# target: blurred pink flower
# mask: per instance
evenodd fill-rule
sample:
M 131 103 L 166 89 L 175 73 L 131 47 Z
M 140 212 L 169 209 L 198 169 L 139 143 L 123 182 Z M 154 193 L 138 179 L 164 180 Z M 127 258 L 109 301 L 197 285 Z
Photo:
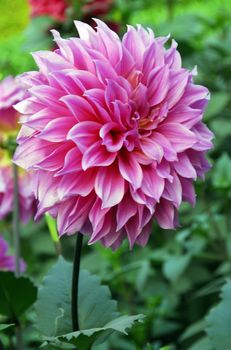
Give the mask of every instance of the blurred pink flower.
M 13 105 L 22 100 L 25 95 L 25 91 L 24 91 L 19 83 L 15 78 L 9 76 L 0 82 L 0 132 L 15 130 L 18 126 L 18 113 L 13 107 Z
M 92 0 L 88 1 L 84 0 L 81 0 L 79 1 L 83 3 L 82 10 L 82 11 L 86 16 L 90 17 L 104 15 L 108 13 L 114 1 L 112 0 Z
M 2 219 L 6 216 L 13 211 L 14 189 L 14 184 L 12 171 L 13 171 L 11 166 L 6 166 L 4 167 L 0 167 L 0 219 Z M 34 195 L 32 191 L 32 186 L 31 182 L 30 175 L 26 173 L 20 174 L 19 181 L 19 198 L 20 218 L 22 222 L 26 223 L 35 213 L 35 199 Z
M 23 114 L 22 128 L 18 137 L 19 146 L 16 151 L 15 162 L 26 169 L 33 170 L 33 187 L 39 203 L 37 217 L 47 211 L 56 217 L 60 234 L 72 234 L 78 231 L 91 236 L 89 243 L 100 241 L 107 247 L 117 248 L 124 238 L 128 237 L 131 247 L 136 243 L 145 246 L 151 232 L 153 218 L 163 229 L 171 229 L 178 225 L 177 213 L 182 200 L 195 205 L 195 196 L 193 182 L 198 176 L 202 178 L 209 165 L 204 155 L 212 146 L 212 134 L 201 120 L 210 95 L 206 87 L 193 84 L 193 76 L 196 72 L 182 68 L 180 55 L 175 40 L 168 50 L 163 47 L 169 37 L 155 37 L 151 29 L 146 30 L 140 26 L 136 28 L 129 26 L 122 40 L 101 21 L 97 20 L 97 32 L 85 23 L 75 22 L 81 38 L 62 39 L 55 30 L 53 34 L 59 49 L 54 52 L 43 51 L 33 54 L 40 71 L 25 74 L 22 80 L 28 86 L 30 97 L 17 105 L 17 110 Z
M 47 15 L 59 21 L 63 21 L 67 18 L 65 12 L 68 6 L 67 2 L 64 0 L 29 0 L 29 3 L 31 7 L 31 16 L 34 17 L 42 16 Z
M 2 236 L 0 234 L 0 271 L 15 271 L 15 264 L 16 264 L 15 260 L 15 256 L 11 256 L 7 254 L 8 250 L 8 243 L 4 240 Z M 23 260 L 21 260 L 20 263 L 20 268 L 21 272 L 24 272 L 26 267 L 26 266 Z

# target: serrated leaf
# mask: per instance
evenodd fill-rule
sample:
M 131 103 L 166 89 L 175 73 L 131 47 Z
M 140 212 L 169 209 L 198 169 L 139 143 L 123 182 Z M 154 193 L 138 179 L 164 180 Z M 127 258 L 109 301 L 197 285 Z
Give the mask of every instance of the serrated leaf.
M 15 325 L 13 324 L 0 324 L 0 331 L 2 331 Z
M 71 298 L 71 285 L 72 265 L 69 263 L 64 261 L 64 260 L 61 256 L 58 261 L 52 268 L 44 279 L 43 285 L 39 287 L 38 292 L 38 297 L 36 302 L 35 307 L 37 314 L 37 327 L 40 332 L 44 335 L 51 336 L 59 335 L 66 332 L 69 332 L 71 328 L 71 306 L 70 302 Z M 62 321 L 62 329 L 59 330 L 59 325 Z M 63 316 L 67 315 L 67 317 Z
M 72 331 L 71 314 L 71 294 L 72 272 L 72 264 L 60 257 L 57 263 L 52 268 L 44 280 L 43 286 L 40 287 L 38 293 L 38 300 L 35 305 L 38 317 L 37 326 L 42 335 L 55 336 L 65 334 Z M 90 329 L 94 327 L 102 327 L 108 322 L 118 316 L 116 309 L 117 305 L 116 301 L 112 300 L 110 291 L 107 286 L 101 286 L 99 278 L 90 274 L 87 270 L 82 270 L 80 273 L 79 290 L 79 319 L 80 329 Z
M 37 293 L 37 289 L 34 285 L 29 279 L 24 277 L 16 278 L 13 272 L 0 272 L 0 314 L 5 315 L 9 317 L 18 317 L 26 310 L 35 302 Z
M 126 329 L 130 328 L 135 321 L 140 321 L 145 317 L 141 315 L 131 316 L 124 316 L 118 317 L 117 306 L 116 301 L 112 300 L 110 291 L 108 287 L 100 285 L 100 281 L 98 277 L 90 274 L 88 271 L 83 270 L 80 272 L 79 291 L 78 299 L 79 303 L 79 316 L 80 332 L 72 332 L 71 315 L 71 293 L 72 271 L 72 264 L 67 262 L 60 256 L 58 262 L 54 265 L 45 278 L 43 284 L 39 289 L 38 294 L 38 299 L 35 306 L 38 318 L 37 323 L 38 328 L 45 340 L 43 346 L 50 344 L 62 348 L 67 348 L 71 344 L 77 345 L 82 349 L 88 349 L 90 345 L 102 342 L 113 332 L 116 331 L 126 334 Z
M 228 280 L 226 284 L 223 286 L 221 296 L 222 300 L 216 307 L 211 310 L 206 320 L 206 330 L 210 339 L 212 345 L 215 350 L 227 349 L 231 349 L 231 311 L 230 313 L 231 307 L 231 280 Z
M 51 344 L 55 346 L 60 346 L 65 344 L 70 343 L 76 346 L 82 350 L 90 349 L 91 347 L 99 336 L 106 332 L 110 334 L 115 331 L 125 334 L 127 334 L 127 329 L 131 328 L 135 322 L 142 322 L 144 318 L 144 315 L 137 315 L 133 316 L 122 316 L 115 319 L 103 326 L 105 327 L 88 329 L 76 332 L 74 332 L 64 335 L 56 337 L 52 337 L 46 338 L 46 344 Z

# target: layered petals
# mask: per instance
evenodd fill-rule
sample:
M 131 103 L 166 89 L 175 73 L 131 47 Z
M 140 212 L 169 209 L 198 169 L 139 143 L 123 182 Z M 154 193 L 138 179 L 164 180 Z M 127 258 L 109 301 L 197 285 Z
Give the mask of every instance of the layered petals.
M 134 27 L 129 26 L 122 40 L 100 20 L 96 20 L 96 30 L 87 24 L 75 21 L 80 38 L 62 39 L 56 31 L 51 31 L 59 48 L 53 52 L 45 51 L 33 54 L 40 71 L 28 73 L 21 78 L 28 87 L 28 97 L 16 106 L 17 110 L 23 114 L 21 121 L 23 125 L 18 138 L 19 145 L 15 155 L 15 162 L 32 172 L 34 192 L 39 203 L 37 218 L 47 211 L 57 218 L 59 234 L 72 234 L 79 231 L 90 236 L 89 245 L 99 241 L 107 247 L 117 248 L 126 237 L 131 249 L 135 243 L 144 246 L 150 237 L 153 219 L 164 229 L 174 229 L 178 224 L 178 210 L 183 200 L 195 205 L 195 196 L 193 181 L 199 177 L 203 177 L 209 166 L 205 156 L 207 151 L 212 147 L 212 134 L 202 121 L 204 111 L 209 99 L 208 89 L 193 83 L 193 73 L 183 68 L 175 40 L 168 50 L 164 46 L 169 37 L 155 38 L 154 33 L 140 26 Z

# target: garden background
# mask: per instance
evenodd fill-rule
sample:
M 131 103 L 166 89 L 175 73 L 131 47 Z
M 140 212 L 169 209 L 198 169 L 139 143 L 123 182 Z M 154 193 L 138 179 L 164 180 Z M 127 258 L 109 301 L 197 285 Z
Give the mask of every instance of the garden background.
M 204 119 L 215 135 L 214 148 L 209 155 L 213 168 L 206 176 L 206 180 L 197 182 L 197 204 L 193 209 L 188 205 L 183 205 L 180 214 L 181 228 L 174 231 L 162 230 L 155 224 L 148 244 L 145 248 L 135 247 L 131 252 L 126 242 L 116 252 L 103 248 L 99 243 L 88 247 L 85 241 L 81 267 L 99 276 L 102 282 L 109 285 L 112 295 L 118 302 L 118 308 L 122 314 L 146 314 L 144 322 L 135 326 L 126 337 L 115 332 L 105 343 L 94 348 L 102 350 L 227 350 L 231 349 L 231 228 L 231 60 L 231 0 L 225 0 L 165 0 L 116 0 L 109 13 L 102 17 L 117 26 L 118 31 L 123 32 L 126 23 L 133 24 L 139 23 L 152 28 L 157 36 L 170 34 L 178 43 L 184 66 L 191 69 L 196 65 L 199 72 L 197 82 L 208 87 L 211 92 L 211 100 Z M 15 75 L 35 68 L 30 52 L 53 47 L 48 30 L 54 26 L 64 34 L 75 32 L 71 23 L 61 24 L 46 16 L 30 19 L 28 3 L 24 0 L 0 0 L 0 80 L 9 75 Z M 51 238 L 45 218 L 37 223 L 31 221 L 21 227 L 22 255 L 27 265 L 27 273 L 37 285 L 57 259 L 57 248 Z M 38 331 L 34 325 L 35 309 L 31 306 L 22 317 L 24 331 L 23 336 L 26 349 L 38 349 L 41 343 Z M 73 238 L 63 237 L 61 241 L 63 256 L 68 260 L 72 259 L 74 244 Z M 11 341 L 14 337 L 13 327 L 0 332 L 0 341 L 6 349 L 11 349 Z M 0 222 L 0 231 L 13 248 L 11 236 L 11 217 Z

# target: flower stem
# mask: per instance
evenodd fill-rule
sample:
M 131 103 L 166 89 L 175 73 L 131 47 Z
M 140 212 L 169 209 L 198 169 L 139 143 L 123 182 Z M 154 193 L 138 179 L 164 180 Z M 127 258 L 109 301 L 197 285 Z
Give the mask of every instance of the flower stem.
M 13 220 L 13 229 L 14 237 L 15 257 L 15 273 L 16 277 L 20 277 L 20 257 L 21 253 L 20 240 L 20 228 L 19 207 L 19 195 L 18 174 L 18 167 L 14 164 L 13 163 L 13 167 L 14 187 L 14 199 Z
M 81 252 L 83 239 L 83 235 L 81 233 L 77 233 L 76 244 L 75 249 L 73 266 L 72 283 L 72 323 L 73 331 L 78 331 L 79 329 L 78 308 L 78 296 L 79 278 L 80 266 Z

